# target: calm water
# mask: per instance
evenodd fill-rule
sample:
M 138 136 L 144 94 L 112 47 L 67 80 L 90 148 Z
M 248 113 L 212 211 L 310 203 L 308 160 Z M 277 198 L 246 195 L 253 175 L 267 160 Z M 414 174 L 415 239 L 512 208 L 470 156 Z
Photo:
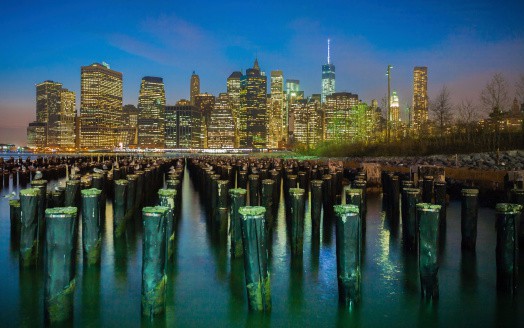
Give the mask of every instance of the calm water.
M 270 258 L 272 301 L 272 313 L 266 316 L 248 313 L 242 260 L 231 260 L 229 256 L 229 244 L 218 244 L 211 239 L 199 198 L 187 173 L 183 183 L 183 204 L 180 223 L 177 228 L 177 245 L 174 262 L 168 269 L 167 309 L 165 318 L 156 322 L 156 326 L 204 327 L 247 326 L 296 327 L 373 326 L 407 327 L 421 326 L 524 327 L 524 302 L 522 298 L 514 300 L 496 293 L 494 211 L 482 207 L 479 212 L 477 251 L 476 257 L 462 255 L 460 247 L 460 203 L 452 202 L 449 207 L 446 236 L 440 259 L 440 301 L 429 305 L 420 299 L 417 261 L 414 255 L 406 254 L 402 247 L 401 229 L 394 233 L 389 231 L 381 216 L 381 195 L 370 195 L 363 258 L 362 303 L 350 311 L 338 308 L 334 228 L 321 231 L 320 243 L 311 243 L 311 221 L 307 210 L 303 260 L 291 261 L 283 207 L 281 206 L 273 237 Z M 141 234 L 139 222 L 128 227 L 126 244 L 114 244 L 112 234 L 112 207 L 108 202 L 103 242 L 101 268 L 84 271 L 81 253 L 77 254 L 77 271 L 73 322 L 76 327 L 131 327 L 149 324 L 140 317 L 141 270 Z M 43 269 L 19 273 L 18 254 L 10 238 L 9 207 L 6 198 L 0 198 L 0 326 L 8 327 L 25 326 L 43 326 Z M 521 251 L 520 262 L 521 295 L 524 288 L 524 260 Z M 10 187 L 1 189 L 2 196 L 14 190 Z

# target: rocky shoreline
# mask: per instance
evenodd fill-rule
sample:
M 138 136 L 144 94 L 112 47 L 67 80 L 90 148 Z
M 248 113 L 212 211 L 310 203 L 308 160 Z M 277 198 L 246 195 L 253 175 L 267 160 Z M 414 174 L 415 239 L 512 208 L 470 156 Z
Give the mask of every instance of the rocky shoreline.
M 343 160 L 359 161 L 373 163 L 379 163 L 388 166 L 404 166 L 408 167 L 414 165 L 435 165 L 447 167 L 495 171 L 505 171 L 524 170 L 524 150 L 513 150 L 509 151 L 491 152 L 467 154 L 447 155 L 416 156 L 410 157 L 371 157 L 349 158 Z

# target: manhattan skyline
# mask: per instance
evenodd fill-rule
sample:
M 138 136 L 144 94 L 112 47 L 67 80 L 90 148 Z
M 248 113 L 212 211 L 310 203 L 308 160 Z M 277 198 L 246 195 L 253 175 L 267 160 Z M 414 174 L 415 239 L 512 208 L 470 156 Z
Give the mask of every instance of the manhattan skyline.
M 413 66 L 428 66 L 428 91 L 430 100 L 445 83 L 450 88 L 453 101 L 469 99 L 478 104 L 479 93 L 494 72 L 501 72 L 507 77 L 511 99 L 517 75 L 524 71 L 524 61 L 520 58 L 524 52 L 524 26 L 517 14 L 524 9 L 524 3 L 507 0 L 502 6 L 483 1 L 457 5 L 449 1 L 418 4 L 400 0 L 392 6 L 354 2 L 349 5 L 336 2 L 309 4 L 289 1 L 285 3 L 269 2 L 188 3 L 175 5 L 165 2 L 152 5 L 122 2 L 84 6 L 72 3 L 58 4 L 27 3 L 5 5 L 0 23 L 4 36 L 0 55 L 3 65 L 0 69 L 0 109 L 5 118 L 0 124 L 0 141 L 24 144 L 27 124 L 35 119 L 35 85 L 46 80 L 58 81 L 77 94 L 77 113 L 80 106 L 80 67 L 95 62 L 108 62 L 111 68 L 123 73 L 123 103 L 137 105 L 141 79 L 145 76 L 158 76 L 164 79 L 167 104 L 173 105 L 181 98 L 189 99 L 189 80 L 193 71 L 200 75 L 200 91 L 216 95 L 226 91 L 226 78 L 234 71 L 248 68 L 256 57 L 267 75 L 272 70 L 282 70 L 284 79 L 298 79 L 306 95 L 321 93 L 321 66 L 327 62 L 326 39 L 331 38 L 331 61 L 337 68 L 337 92 L 345 91 L 358 94 L 360 99 L 368 103 L 385 95 L 387 83 L 384 71 L 388 64 L 392 64 L 392 88 L 399 96 L 401 109 L 412 103 Z

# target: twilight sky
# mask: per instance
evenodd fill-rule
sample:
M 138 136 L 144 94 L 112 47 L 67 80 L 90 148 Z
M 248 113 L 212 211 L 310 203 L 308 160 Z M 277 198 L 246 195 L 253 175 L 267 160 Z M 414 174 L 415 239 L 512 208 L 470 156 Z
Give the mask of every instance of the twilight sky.
M 256 55 L 263 71 L 283 70 L 284 78 L 299 79 L 305 94 L 320 93 L 321 65 L 326 62 L 326 41 L 328 37 L 332 40 L 331 58 L 336 67 L 336 90 L 357 93 L 364 102 L 383 98 L 387 91 L 386 66 L 393 64 L 392 88 L 398 91 L 402 107 L 411 104 L 413 66 L 428 66 L 430 99 L 445 84 L 450 88 L 454 103 L 467 98 L 478 104 L 480 91 L 496 71 L 506 75 L 512 99 L 517 76 L 524 73 L 524 4 L 523 0 L 477 1 L 432 0 L 422 1 L 331 1 L 288 0 L 284 1 L 174 1 L 162 0 L 140 1 L 5 1 L 0 6 L 0 60 L 2 64 L 0 70 L 0 143 L 26 144 L 26 125 L 35 119 L 35 84 L 47 80 L 53 80 L 76 92 L 78 111 L 80 99 L 80 66 L 105 61 L 124 75 L 124 104 L 137 102 L 140 80 L 144 75 L 164 77 L 168 105 L 189 96 L 189 79 L 193 69 L 200 75 L 202 92 L 217 94 L 226 90 L 226 79 L 232 71 L 251 67 Z

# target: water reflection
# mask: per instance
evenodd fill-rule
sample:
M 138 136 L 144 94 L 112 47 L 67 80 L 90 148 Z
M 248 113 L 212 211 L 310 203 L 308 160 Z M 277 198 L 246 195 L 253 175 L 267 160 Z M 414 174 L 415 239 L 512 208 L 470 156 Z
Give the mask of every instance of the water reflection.
M 20 270 L 19 275 L 19 289 L 20 303 L 19 310 L 20 326 L 27 327 L 42 326 L 44 313 L 43 302 L 44 287 L 43 276 L 44 271 L 41 267 L 36 269 Z
M 290 274 L 289 281 L 288 299 L 290 312 L 294 314 L 298 313 L 303 305 L 303 285 L 304 281 L 303 272 L 303 256 L 291 256 L 290 260 L 290 264 L 289 273 Z
M 81 312 L 82 314 L 78 320 L 81 326 L 91 326 L 96 327 L 101 325 L 99 314 L 100 314 L 100 300 L 101 294 L 100 290 L 101 280 L 101 269 L 99 265 L 94 266 L 84 266 L 82 271 L 81 296 Z

